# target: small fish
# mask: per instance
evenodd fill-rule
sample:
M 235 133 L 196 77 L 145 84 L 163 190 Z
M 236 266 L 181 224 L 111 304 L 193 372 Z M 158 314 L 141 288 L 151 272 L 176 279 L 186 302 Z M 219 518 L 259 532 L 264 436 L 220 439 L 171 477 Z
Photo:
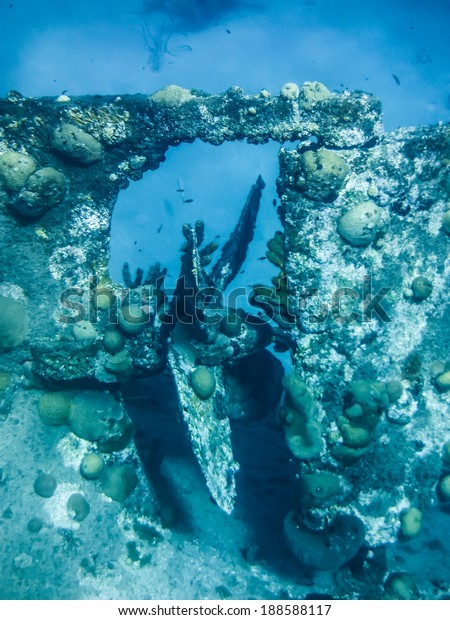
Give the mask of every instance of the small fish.
M 229 34 L 231 34 L 231 30 L 227 29 L 226 28 L 226 32 Z
M 241 270 L 243 271 L 240 271 L 239 275 L 241 275 L 245 273 L 245 270 Z
M 275 208 L 277 204 L 277 203 L 276 199 L 273 199 L 272 203 Z
M 182 184 L 178 178 L 177 181 L 177 190 L 175 191 L 183 193 L 185 191 L 182 185 Z
M 161 231 L 163 225 L 160 225 L 157 231 L 157 233 L 158 235 Z
M 215 236 L 215 239 L 220 238 L 220 234 L 219 234 Z
M 37 236 L 43 239 L 48 240 L 49 238 L 46 232 L 43 227 L 38 227 L 35 232 Z
M 192 203 L 193 201 L 194 200 L 189 198 L 187 199 L 183 198 L 182 201 L 184 203 Z
M 262 256 L 260 257 L 256 260 L 262 261 L 267 259 L 267 258 L 266 256 Z
M 138 252 L 142 252 L 142 249 L 138 249 Z
M 398 76 L 394 74 L 392 74 L 392 76 L 397 85 L 400 85 L 400 80 Z
M 135 239 L 134 244 L 135 245 L 137 245 L 137 241 Z

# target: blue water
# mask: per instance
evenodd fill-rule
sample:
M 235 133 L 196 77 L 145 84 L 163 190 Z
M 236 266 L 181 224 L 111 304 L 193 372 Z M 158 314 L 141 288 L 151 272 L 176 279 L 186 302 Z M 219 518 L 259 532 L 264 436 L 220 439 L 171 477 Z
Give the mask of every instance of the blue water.
M 250 95 L 264 88 L 277 95 L 285 82 L 321 81 L 331 90 L 363 90 L 373 93 L 383 101 L 385 129 L 392 130 L 402 126 L 429 125 L 450 121 L 450 1 L 367 0 L 363 2 L 332 0 L 166 0 L 129 0 L 58 2 L 54 0 L 0 0 L 0 98 L 13 89 L 28 97 L 93 94 L 151 93 L 170 83 L 217 94 L 236 84 Z M 268 281 L 279 271 L 265 259 L 266 242 L 280 226 L 275 209 L 278 143 L 258 146 L 235 143 L 218 147 L 197 143 L 170 149 L 162 166 L 121 192 L 114 209 L 111 234 L 110 277 L 120 283 L 123 263 L 128 260 L 132 271 L 159 261 L 168 268 L 166 287 L 173 288 L 178 274 L 183 223 L 203 219 L 206 223 L 206 242 L 216 239 L 223 244 L 234 227 L 252 184 L 260 173 L 266 182 L 255 234 L 243 271 L 234 283 L 236 287 Z M 247 427 L 237 433 L 236 449 L 245 471 L 239 482 L 245 500 L 240 507 L 242 522 L 252 511 L 260 545 L 282 573 L 285 550 L 278 547 L 281 529 L 270 539 L 267 525 L 279 521 L 289 505 L 291 485 L 296 480 L 286 448 L 278 446 L 280 453 L 270 454 L 264 485 L 253 470 L 264 457 L 265 442 L 254 439 L 255 453 L 250 452 Z M 184 488 L 209 503 L 204 515 L 195 514 L 195 527 L 203 517 L 207 525 L 198 534 L 201 541 L 214 519 L 205 488 L 198 489 L 200 476 L 191 455 L 192 483 L 183 479 Z M 129 405 L 144 436 L 147 423 L 145 419 L 147 394 L 128 395 Z M 163 416 L 154 420 L 156 437 L 176 421 Z M 168 442 L 170 450 L 188 452 L 186 445 L 179 447 L 181 432 Z M 295 584 L 295 565 L 286 568 L 287 580 Z M 184 203 L 178 191 L 181 186 L 192 202 Z M 261 494 L 270 502 L 258 512 Z M 281 435 L 271 427 L 268 434 L 279 440 Z M 192 524 L 183 525 L 193 540 Z M 251 557 L 252 549 L 244 548 L 240 553 Z M 215 532 L 217 544 L 228 544 Z M 289 363 L 287 355 L 280 357 L 287 368 Z M 218 525 L 227 528 L 225 516 Z M 192 501 L 193 513 L 200 504 Z M 144 443 L 141 450 L 154 450 Z
M 0 8 L 0 57 L 3 69 L 0 79 L 0 94 L 14 88 L 27 96 L 56 95 L 67 89 L 69 94 L 152 92 L 169 82 L 217 93 L 237 83 L 250 93 L 263 88 L 277 92 L 285 82 L 322 81 L 330 90 L 343 88 L 368 90 L 383 99 L 386 126 L 428 124 L 449 119 L 450 84 L 448 22 L 449 0 L 412 1 L 368 0 L 364 2 L 331 0 L 237 0 L 230 2 L 187 0 L 160 2 L 128 1 L 59 3 L 55 0 L 42 0 L 37 3 L 23 0 L 1 1 Z M 165 5 L 170 9 L 162 13 L 152 9 Z

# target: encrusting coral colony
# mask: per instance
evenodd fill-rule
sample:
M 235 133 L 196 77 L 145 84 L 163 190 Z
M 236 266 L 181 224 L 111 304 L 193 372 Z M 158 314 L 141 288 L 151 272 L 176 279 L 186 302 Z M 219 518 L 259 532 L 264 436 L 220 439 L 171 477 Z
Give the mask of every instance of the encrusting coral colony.
M 124 571 L 139 558 L 142 572 L 152 563 L 139 549 L 144 539 L 162 547 L 170 540 L 169 528 L 158 513 L 146 510 L 153 493 L 133 441 L 133 425 L 121 394 L 127 382 L 170 372 L 177 390 L 180 415 L 217 510 L 233 513 L 239 464 L 233 454 L 230 418 L 264 422 L 261 416 L 238 405 L 249 400 L 239 369 L 265 365 L 270 371 L 278 429 L 282 429 L 299 477 L 283 526 L 286 544 L 301 570 L 330 575 L 329 594 L 336 597 L 391 598 L 440 597 L 450 586 L 426 576 L 418 584 L 388 549 L 396 540 L 413 542 L 436 512 L 444 517 L 450 502 L 450 363 L 449 342 L 450 126 L 442 125 L 383 132 L 380 101 L 362 92 L 331 93 L 320 83 L 286 84 L 276 97 L 265 91 L 249 96 L 236 86 L 217 96 L 171 85 L 152 95 L 28 99 L 13 91 L 0 102 L 0 228 L 2 235 L 0 270 L 0 404 L 2 435 L 8 438 L 0 478 L 5 507 L 28 528 L 30 540 L 17 542 L 12 518 L 2 517 L 11 542 L 3 545 L 1 562 L 12 564 L 4 588 L 12 597 L 24 582 L 31 592 L 41 578 L 35 558 L 64 531 L 65 551 L 81 540 L 100 538 L 117 562 L 123 547 L 129 550 Z M 180 277 L 173 297 L 164 292 L 164 270 L 159 264 L 133 277 L 125 264 L 124 286 L 111 282 L 108 273 L 110 219 L 118 193 L 149 170 L 158 169 L 168 148 L 197 139 L 216 145 L 235 139 L 259 145 L 273 139 L 285 145 L 279 150 L 278 207 L 281 228 L 268 243 L 268 258 L 281 270 L 271 285 L 254 284 L 251 300 L 256 314 L 223 306 L 221 294 L 239 272 L 252 239 L 264 181 L 257 178 L 229 241 L 219 251 L 216 243 L 204 244 L 208 221 L 185 224 Z M 93 566 L 93 549 L 82 558 L 68 552 L 56 557 L 63 575 L 79 570 L 90 581 L 85 592 L 103 594 L 91 584 L 106 577 Z M 276 357 L 265 349 L 274 343 L 275 351 L 292 351 L 292 371 L 283 379 Z M 266 581 L 264 593 L 236 588 L 233 597 L 275 595 L 280 583 L 274 578 L 273 587 Z M 102 529 L 94 524 L 104 509 L 114 518 Z M 291 583 L 290 596 L 303 597 L 309 586 Z M 19 478 L 25 499 L 14 505 Z M 47 585 L 40 596 L 57 596 Z M 40 505 L 48 506 L 45 520 Z

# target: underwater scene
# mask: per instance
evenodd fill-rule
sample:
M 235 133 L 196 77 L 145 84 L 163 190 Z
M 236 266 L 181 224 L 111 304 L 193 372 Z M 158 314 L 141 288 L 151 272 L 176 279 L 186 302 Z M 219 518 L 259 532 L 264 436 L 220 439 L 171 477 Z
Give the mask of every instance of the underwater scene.
M 450 0 L 128 0 L 60 2 L 53 0 L 0 0 L 0 579 L 0 600 L 437 600 L 450 598 L 450 350 Z

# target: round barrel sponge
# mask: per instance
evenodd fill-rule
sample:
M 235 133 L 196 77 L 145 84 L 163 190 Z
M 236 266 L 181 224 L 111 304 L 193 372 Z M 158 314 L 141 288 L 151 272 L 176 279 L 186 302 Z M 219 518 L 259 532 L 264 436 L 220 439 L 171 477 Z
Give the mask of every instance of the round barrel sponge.
M 100 142 L 77 126 L 67 123 L 56 128 L 51 135 L 51 144 L 54 149 L 64 156 L 82 165 L 86 166 L 94 163 L 102 159 L 103 155 L 103 150 Z
M 412 281 L 411 286 L 412 293 L 414 301 L 419 302 L 426 300 L 431 294 L 433 289 L 433 286 L 430 280 L 424 276 L 418 276 Z
M 21 191 L 19 201 L 13 205 L 13 209 L 23 216 L 30 218 L 36 218 L 40 216 L 51 208 L 60 204 L 63 200 L 66 194 L 66 178 L 62 173 L 51 167 L 46 167 L 40 169 L 29 177 L 25 188 Z
M 280 89 L 280 96 L 287 100 L 297 100 L 299 96 L 300 92 L 299 86 L 295 83 L 287 83 Z
M 151 100 L 163 106 L 171 108 L 179 106 L 196 98 L 189 90 L 175 85 L 168 85 L 152 94 L 150 97 Z
M 30 533 L 35 534 L 39 533 L 44 526 L 44 523 L 42 519 L 38 517 L 32 517 L 28 522 L 27 524 L 27 528 Z
M 418 508 L 412 507 L 403 512 L 400 516 L 400 533 L 405 539 L 409 539 L 417 536 L 420 532 L 422 524 L 422 512 Z
M 130 464 L 117 464 L 104 471 L 101 479 L 102 491 L 105 495 L 118 502 L 123 502 L 129 497 L 136 487 L 138 482 L 138 478 L 135 470 Z
M 67 424 L 69 418 L 71 406 L 71 400 L 68 395 L 63 392 L 51 392 L 43 395 L 40 399 L 38 409 L 40 419 L 46 424 L 53 426 L 57 426 Z
M 300 90 L 300 101 L 304 109 L 309 110 L 319 103 L 333 96 L 326 86 L 319 82 L 305 82 L 302 86 Z
M 313 200 L 319 201 L 330 202 L 334 200 L 342 187 L 349 172 L 349 168 L 346 162 L 343 158 L 332 151 L 322 149 L 317 151 L 309 150 L 300 155 L 299 160 L 302 171 L 301 178 L 304 184 L 302 190 L 306 196 Z
M 70 513 L 71 513 L 71 517 L 74 521 L 79 522 L 83 521 L 88 515 L 90 511 L 90 506 L 84 496 L 80 493 L 73 493 L 69 498 L 67 503 L 67 507 Z
M 84 456 L 80 464 L 80 472 L 83 477 L 89 480 L 93 480 L 98 479 L 101 475 L 103 471 L 105 466 L 105 462 L 102 456 L 94 452 L 90 452 Z
M 76 436 L 89 441 L 97 441 L 100 449 L 104 452 L 111 452 L 117 450 L 121 450 L 127 445 L 133 434 L 133 426 L 130 419 L 119 402 L 110 393 L 95 391 L 84 391 L 74 397 L 69 419 L 70 428 Z
M 356 247 L 366 247 L 372 243 L 386 232 L 390 223 L 390 218 L 389 214 L 386 210 L 379 207 L 372 201 L 366 201 L 358 204 L 343 215 L 338 222 L 338 233 L 347 243 Z
M 105 370 L 111 374 L 115 375 L 119 378 L 125 379 L 129 377 L 133 374 L 133 364 L 131 359 L 126 351 L 120 351 L 114 355 L 108 355 L 107 359 L 105 363 Z
M 384 585 L 385 589 L 385 598 L 395 600 L 411 600 L 418 599 L 420 596 L 416 585 L 411 575 L 404 572 L 397 572 L 390 574 Z
M 285 396 L 284 405 L 280 411 L 280 419 L 283 425 L 286 442 L 292 453 L 299 459 L 309 459 L 317 457 L 320 453 L 323 446 L 321 434 L 322 430 L 321 424 L 317 418 L 317 404 L 304 382 L 295 371 L 283 378 L 283 385 L 285 389 Z
M 99 335 L 95 327 L 90 321 L 86 320 L 82 320 L 75 323 L 72 327 L 72 332 L 75 340 L 79 341 L 83 341 L 96 340 L 99 336 Z
M 212 396 L 216 387 L 216 381 L 213 370 L 205 366 L 199 366 L 190 374 L 190 382 L 193 389 L 197 396 L 202 400 L 206 400 Z
M 342 480 L 336 475 L 329 472 L 315 472 L 308 474 L 304 474 L 301 478 L 302 502 L 310 506 L 320 507 L 326 505 L 334 500 L 335 496 L 342 492 Z
M 0 157 L 0 182 L 11 192 L 19 191 L 26 183 L 31 174 L 36 170 L 36 163 L 32 157 L 26 154 L 13 151 L 7 151 L 2 155 Z
M 444 502 L 450 502 L 450 475 L 446 474 L 448 475 L 443 476 L 439 482 L 438 487 L 438 495 L 440 500 Z
M 364 526 L 361 520 L 355 516 L 344 514 L 337 514 L 333 521 L 322 530 L 312 530 L 306 526 L 295 512 L 291 511 L 284 520 L 284 532 L 287 543 L 294 556 L 303 564 L 318 570 L 330 570 L 334 571 L 354 557 L 364 542 Z
M 120 328 L 125 335 L 131 337 L 137 336 L 150 326 L 150 317 L 149 315 L 140 304 L 136 303 L 130 304 L 125 303 L 120 310 L 118 317 L 118 323 Z
M 114 329 L 110 329 L 105 332 L 103 339 L 103 346 L 105 350 L 109 353 L 114 355 L 120 351 L 123 347 L 125 343 L 125 339 L 123 335 L 118 331 Z
M 34 489 L 36 494 L 44 498 L 48 498 L 52 497 L 56 489 L 57 483 L 55 478 L 52 474 L 40 473 L 34 483 Z

